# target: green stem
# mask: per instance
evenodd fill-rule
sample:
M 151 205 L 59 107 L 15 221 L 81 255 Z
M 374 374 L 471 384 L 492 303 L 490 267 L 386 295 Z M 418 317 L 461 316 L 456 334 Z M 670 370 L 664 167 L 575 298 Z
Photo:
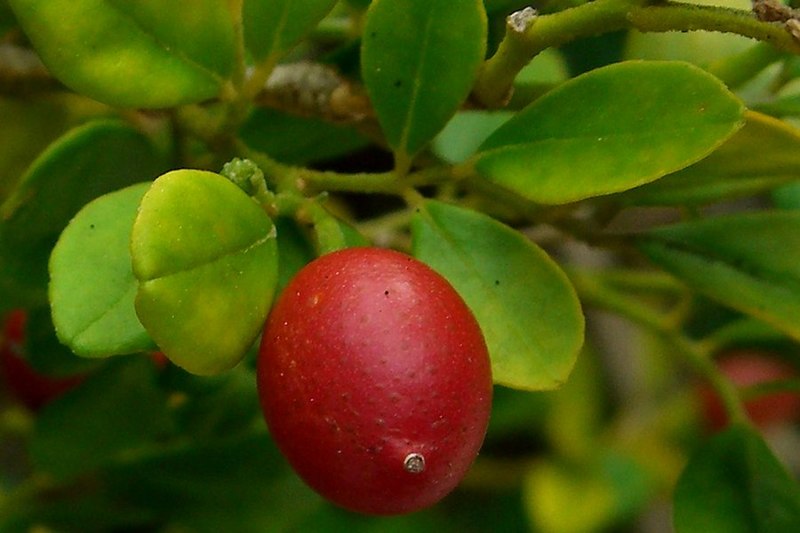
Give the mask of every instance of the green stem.
M 228 5 L 231 15 L 235 46 L 235 53 L 234 68 L 232 76 L 233 84 L 239 94 L 245 83 L 246 63 L 246 59 L 243 24 L 243 8 L 244 0 L 228 0 Z
M 403 196 L 406 190 L 410 188 L 437 184 L 457 179 L 453 174 L 453 168 L 444 166 L 431 167 L 402 176 L 394 172 L 368 173 L 343 173 L 331 171 L 323 171 L 280 163 L 263 153 L 252 149 L 240 142 L 237 146 L 237 150 L 243 156 L 255 162 L 265 173 L 279 191 L 292 190 L 306 194 L 317 194 L 323 192 L 347 192 Z
M 487 107 L 497 107 L 503 105 L 510 96 L 514 80 L 521 69 L 540 52 L 550 47 L 555 47 L 576 39 L 623 29 L 634 29 L 644 32 L 693 31 L 716 31 L 736 34 L 766 42 L 780 50 L 800 54 L 800 44 L 783 25 L 759 20 L 749 11 L 710 6 L 667 2 L 649 6 L 647 0 L 596 0 L 561 12 L 528 18 L 526 24 L 514 24 L 510 17 L 504 38 L 494 56 L 486 61 L 478 78 L 473 93 L 473 100 Z
M 519 16 L 522 12 L 509 17 L 506 28 L 506 33 L 495 54 L 484 64 L 473 91 L 473 99 L 488 107 L 497 107 L 504 104 L 510 97 L 514 79 L 520 70 L 530 62 L 534 57 L 547 48 L 561 45 L 580 37 L 595 35 L 624 28 L 627 23 L 626 16 L 633 4 L 633 0 L 596 0 L 564 11 L 542 16 L 534 15 L 526 20 L 514 20 L 513 16 Z
M 735 387 L 718 369 L 705 346 L 686 337 L 669 315 L 661 315 L 639 301 L 624 295 L 606 286 L 595 276 L 587 272 L 571 271 L 569 277 L 583 301 L 614 312 L 649 330 L 675 349 L 694 370 L 706 379 L 719 395 L 732 422 L 737 423 L 747 423 L 748 419 L 741 399 Z
M 778 49 L 796 54 L 800 53 L 800 43 L 781 25 L 759 20 L 750 11 L 714 6 L 705 6 L 672 2 L 668 2 L 662 5 L 632 8 L 628 16 L 630 27 L 644 32 L 695 31 L 701 30 L 731 33 L 770 43 Z

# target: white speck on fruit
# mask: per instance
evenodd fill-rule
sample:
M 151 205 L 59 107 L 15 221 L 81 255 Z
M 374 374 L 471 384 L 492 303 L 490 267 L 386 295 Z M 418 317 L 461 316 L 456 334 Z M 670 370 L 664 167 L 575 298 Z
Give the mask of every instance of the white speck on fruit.
M 417 474 L 422 473 L 425 469 L 425 461 L 424 456 L 418 453 L 410 453 L 405 457 L 404 462 L 404 470 L 412 474 Z

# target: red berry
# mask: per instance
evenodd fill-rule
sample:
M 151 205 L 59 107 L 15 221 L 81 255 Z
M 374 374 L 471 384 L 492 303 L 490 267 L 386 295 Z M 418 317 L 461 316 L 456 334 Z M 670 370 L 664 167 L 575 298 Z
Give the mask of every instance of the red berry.
M 319 493 L 345 508 L 369 514 L 397 514 L 415 511 L 434 504 L 456 487 L 477 455 L 487 428 L 491 406 L 492 388 L 490 361 L 480 328 L 465 303 L 446 280 L 420 261 L 398 252 L 376 248 L 353 248 L 325 255 L 304 267 L 285 289 L 273 308 L 264 330 L 258 366 L 258 386 L 264 415 L 275 442 L 301 477 Z
M 776 358 L 758 351 L 740 350 L 721 356 L 717 362 L 719 368 L 734 385 L 741 388 L 778 380 L 797 378 L 797 373 L 791 366 Z M 745 402 L 745 409 L 751 420 L 758 426 L 764 428 L 781 422 L 797 420 L 800 416 L 800 394 L 789 392 L 782 392 L 758 397 Z M 718 430 L 728 425 L 728 417 L 720 399 L 707 385 L 701 388 L 701 398 L 706 420 L 711 430 Z
M 40 373 L 28 364 L 22 356 L 25 342 L 25 325 L 27 318 L 24 310 L 15 310 L 8 314 L 5 322 L 2 336 L 3 342 L 0 348 L 0 362 L 4 380 L 9 389 L 18 400 L 30 409 L 35 411 L 77 385 L 83 380 L 82 376 L 76 376 L 57 378 L 44 375 Z

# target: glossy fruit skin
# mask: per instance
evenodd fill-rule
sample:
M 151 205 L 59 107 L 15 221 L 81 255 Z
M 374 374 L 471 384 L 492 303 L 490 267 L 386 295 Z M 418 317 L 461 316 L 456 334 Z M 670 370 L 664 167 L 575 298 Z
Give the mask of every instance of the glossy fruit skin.
M 733 384 L 740 388 L 778 380 L 795 378 L 799 375 L 792 367 L 783 361 L 769 354 L 753 350 L 737 350 L 721 355 L 717 361 L 718 367 Z M 758 397 L 745 402 L 745 409 L 752 422 L 760 428 L 766 428 L 783 422 L 800 420 L 800 393 L 782 392 Z M 707 385 L 699 389 L 706 423 L 710 431 L 717 431 L 728 425 L 728 417 L 720 399 Z
M 477 455 L 485 434 L 491 409 L 492 385 L 490 361 L 480 328 L 467 306 L 448 282 L 426 265 L 405 254 L 378 248 L 352 248 L 325 255 L 306 265 L 288 285 L 276 303 L 265 326 L 260 349 L 257 377 L 262 409 L 275 442 L 298 473 L 311 487 L 338 505 L 364 514 L 406 514 L 432 505 L 456 488 Z
M 15 398 L 32 411 L 37 411 L 45 405 L 76 386 L 83 380 L 83 376 L 51 377 L 42 374 L 28 364 L 22 356 L 25 340 L 25 325 L 27 318 L 25 310 L 14 310 L 8 314 L 3 325 L 2 344 L 0 348 L 0 371 L 3 381 Z

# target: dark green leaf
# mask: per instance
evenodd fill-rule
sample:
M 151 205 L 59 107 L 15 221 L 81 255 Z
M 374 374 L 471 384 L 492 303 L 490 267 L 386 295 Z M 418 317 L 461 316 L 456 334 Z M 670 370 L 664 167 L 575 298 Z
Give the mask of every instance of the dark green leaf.
M 741 533 L 758 532 L 781 533 L 795 533 L 800 527 L 800 491 L 797 484 L 773 455 L 759 434 L 749 427 L 734 426 L 710 440 L 692 456 L 677 484 L 674 499 L 674 526 L 678 533 L 706 533 L 710 532 Z
M 0 145 L 0 206 L 23 174 L 25 170 L 41 151 L 60 134 L 63 133 L 67 119 L 66 108 L 51 100 L 8 99 L 0 96 L 0 115 L 3 119 L 0 123 L 0 137 L 3 141 Z
M 174 449 L 110 470 L 107 476 L 113 491 L 123 500 L 157 511 L 180 530 L 214 533 L 227 530 L 234 524 L 237 532 L 254 533 L 287 530 L 292 523 L 320 505 L 320 498 L 288 472 L 287 465 L 262 425 L 261 429 L 253 430 L 242 436 L 220 440 L 202 442 Z
M 0 207 L 0 304 L 0 308 L 45 303 L 48 276 L 47 265 L 49 257 L 59 235 L 73 216 L 87 203 L 97 197 L 133 183 L 154 178 L 162 166 L 148 139 L 134 129 L 122 123 L 110 121 L 96 121 L 74 129 L 63 136 L 38 157 L 21 180 L 14 192 Z
M 75 357 L 74 353 L 60 342 L 56 335 L 52 321 L 51 311 L 49 307 L 42 307 L 27 311 L 24 357 L 36 371 L 46 375 L 59 377 L 64 376 L 72 376 L 85 373 L 99 366 L 98 361 Z
M 233 27 L 227 3 L 214 0 L 144 0 L 133 3 L 123 0 L 52 0 L 44 3 L 33 0 L 10 0 L 10 4 L 23 28 L 50 71 L 64 83 L 78 92 L 112 105 L 157 108 L 199 101 L 217 96 L 232 68 L 234 55 Z
M 278 280 L 276 294 L 281 292 L 298 271 L 315 257 L 314 247 L 306 234 L 294 220 L 286 218 L 280 218 L 275 221 L 278 238 Z
M 16 26 L 16 21 L 13 13 L 8 5 L 7 0 L 0 0 L 0 37 L 2 37 L 10 30 Z
M 31 452 L 35 465 L 43 471 L 57 478 L 66 478 L 98 468 L 116 460 L 121 460 L 156 443 L 170 428 L 165 398 L 155 384 L 155 365 L 146 357 L 130 357 L 111 362 L 101 371 L 91 376 L 79 387 L 70 391 L 45 407 L 38 416 L 31 444 Z
M 797 179 L 800 174 L 800 131 L 782 121 L 753 112 L 746 112 L 746 125 L 709 156 L 695 164 L 654 182 L 630 191 L 624 195 L 625 202 L 652 205 L 695 205 L 757 193 Z
M 722 303 L 763 320 L 796 339 L 800 339 L 800 324 L 797 319 L 800 314 L 800 212 L 756 212 L 728 215 L 682 223 L 652 230 L 641 241 L 641 248 L 655 262 L 693 287 Z
M 133 271 L 139 283 L 135 306 L 139 319 L 168 358 L 188 371 L 198 374 L 215 374 L 231 368 L 239 362 L 260 332 L 270 307 L 277 279 L 277 250 L 274 225 L 257 203 L 231 182 L 216 173 L 192 170 L 171 171 L 158 178 L 142 200 L 133 228 L 131 243 Z
M 103 196 L 86 205 L 67 226 L 53 250 L 50 261 L 50 296 L 54 324 L 59 338 L 77 354 L 86 357 L 99 357 L 154 349 L 154 344 L 136 316 L 134 301 L 138 285 L 131 268 L 130 240 L 133 223 L 140 201 L 150 187 L 151 182 L 145 182 Z
M 292 0 L 245 0 L 243 14 L 246 43 L 256 60 L 263 60 L 271 56 L 275 61 L 288 51 L 323 19 L 336 3 L 336 0 L 306 0 L 299 2 Z
M 401 163 L 417 152 L 441 130 L 470 92 L 478 69 L 484 59 L 487 25 L 485 12 L 481 0 L 376 0 L 370 5 L 363 34 L 362 49 L 362 72 L 367 89 L 388 142 Z
M 247 365 L 243 364 L 219 376 L 194 376 L 174 367 L 168 368 L 165 372 L 165 381 L 170 391 L 184 399 L 175 409 L 175 419 L 181 433 L 199 441 L 208 441 L 212 439 L 229 438 L 252 431 L 254 426 L 263 427 L 263 416 L 255 383 L 254 370 Z
M 597 69 L 565 83 L 530 105 L 492 134 L 481 147 L 475 163 L 477 171 L 488 180 L 537 202 L 552 204 L 566 203 L 590 197 L 628 190 L 690 165 L 709 154 L 742 126 L 743 105 L 718 80 L 696 67 L 681 62 L 625 62 Z
M 519 233 L 493 219 L 481 214 L 434 201 L 429 201 L 420 207 L 412 222 L 414 255 L 432 267 L 449 280 L 471 308 L 482 328 L 492 359 L 493 376 L 496 383 L 529 390 L 553 389 L 565 382 L 574 364 L 583 341 L 584 319 L 575 292 L 565 275 L 546 253 Z
M 284 163 L 302 165 L 336 157 L 366 146 L 368 141 L 354 130 L 343 126 L 330 124 L 319 119 L 295 116 L 268 109 L 256 109 L 251 115 L 241 129 L 241 136 L 249 147 L 259 150 Z

